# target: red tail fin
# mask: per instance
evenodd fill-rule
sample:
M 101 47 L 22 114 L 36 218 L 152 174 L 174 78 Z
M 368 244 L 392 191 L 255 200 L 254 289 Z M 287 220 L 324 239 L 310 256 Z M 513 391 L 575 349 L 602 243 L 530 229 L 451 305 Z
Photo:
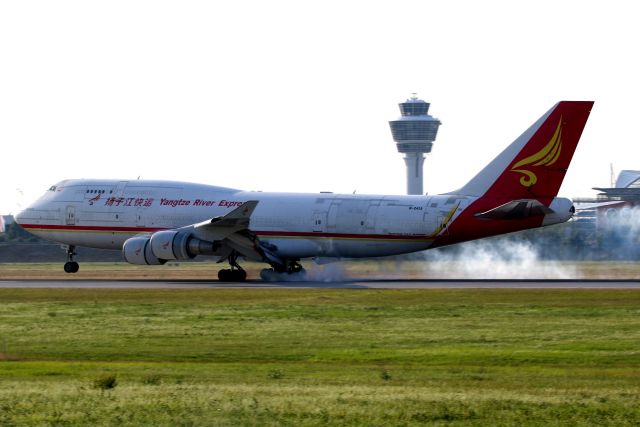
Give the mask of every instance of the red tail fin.
M 508 147 L 463 188 L 450 194 L 476 196 L 475 200 L 455 218 L 448 229 L 449 234 L 440 236 L 433 246 L 443 245 L 543 226 L 545 222 L 552 223 L 563 222 L 571 216 L 571 202 L 566 199 L 559 199 L 558 206 L 564 206 L 565 210 L 556 213 L 550 208 L 563 180 L 593 105 L 592 101 L 562 101 L 557 104 L 543 116 Z M 558 216 L 547 221 L 547 214 Z
M 453 193 L 493 198 L 526 199 L 549 199 L 557 195 L 593 105 L 593 101 L 560 101 L 517 139 L 462 189 Z

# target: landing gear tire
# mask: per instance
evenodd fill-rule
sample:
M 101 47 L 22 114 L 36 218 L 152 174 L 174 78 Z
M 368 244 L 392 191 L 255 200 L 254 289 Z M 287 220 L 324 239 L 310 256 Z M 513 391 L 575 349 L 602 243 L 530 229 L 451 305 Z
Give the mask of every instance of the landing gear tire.
M 218 277 L 220 281 L 227 282 L 242 282 L 246 280 L 247 275 L 245 270 L 241 269 L 223 269 L 218 272 Z
M 78 263 L 73 261 L 69 261 L 64 264 L 64 271 L 67 273 L 77 273 L 79 270 L 79 265 Z
M 266 282 L 289 281 L 304 281 L 306 278 L 306 270 L 302 269 L 295 271 L 288 272 L 286 271 L 277 271 L 272 268 L 261 270 L 260 275 L 261 279 Z
M 237 259 L 239 255 L 237 252 L 233 251 L 229 256 L 228 259 L 231 269 L 223 269 L 218 272 L 218 277 L 220 281 L 225 282 L 242 282 L 246 280 L 247 274 L 245 270 L 237 263 Z

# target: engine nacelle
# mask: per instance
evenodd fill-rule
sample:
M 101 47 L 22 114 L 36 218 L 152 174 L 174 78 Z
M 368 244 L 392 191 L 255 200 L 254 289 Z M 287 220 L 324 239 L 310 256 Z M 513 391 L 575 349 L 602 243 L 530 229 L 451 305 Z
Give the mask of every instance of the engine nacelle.
M 167 260 L 186 260 L 194 258 L 196 255 L 207 254 L 214 254 L 217 247 L 215 243 L 201 240 L 192 236 L 190 231 L 186 230 L 166 230 L 153 233 L 150 240 L 151 251 L 157 258 Z
M 572 200 L 561 198 L 555 197 L 549 207 L 552 212 L 545 214 L 543 222 L 543 226 L 561 223 L 567 221 L 574 215 L 575 211 Z
M 170 260 L 179 260 L 192 259 L 195 255 L 190 255 L 186 249 L 190 233 L 185 231 L 171 230 L 166 230 L 164 231 L 159 231 L 151 235 L 151 248 L 153 252 L 158 258 Z
M 150 236 L 137 236 L 127 239 L 124 244 L 122 251 L 124 259 L 131 264 L 146 265 L 160 265 L 166 263 L 166 259 L 160 259 L 153 254 L 150 243 Z

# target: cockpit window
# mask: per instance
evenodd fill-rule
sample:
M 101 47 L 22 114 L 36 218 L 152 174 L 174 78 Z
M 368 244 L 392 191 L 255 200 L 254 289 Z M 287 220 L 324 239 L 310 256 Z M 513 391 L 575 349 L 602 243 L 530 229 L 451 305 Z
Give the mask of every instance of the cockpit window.
M 56 191 L 56 186 L 54 185 L 55 186 L 51 186 L 48 191 Z

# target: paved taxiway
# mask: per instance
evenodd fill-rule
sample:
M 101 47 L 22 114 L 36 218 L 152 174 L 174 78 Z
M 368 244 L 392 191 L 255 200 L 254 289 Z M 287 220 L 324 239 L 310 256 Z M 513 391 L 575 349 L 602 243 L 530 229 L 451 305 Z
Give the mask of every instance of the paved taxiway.
M 176 289 L 241 288 L 303 288 L 346 289 L 456 289 L 473 288 L 524 289 L 640 289 L 640 281 L 636 280 L 355 280 L 340 282 L 307 281 L 301 282 L 274 282 L 248 281 L 241 283 L 230 283 L 214 281 L 194 280 L 166 280 L 162 281 L 146 280 L 0 280 L 0 288 L 42 288 L 113 289 Z

